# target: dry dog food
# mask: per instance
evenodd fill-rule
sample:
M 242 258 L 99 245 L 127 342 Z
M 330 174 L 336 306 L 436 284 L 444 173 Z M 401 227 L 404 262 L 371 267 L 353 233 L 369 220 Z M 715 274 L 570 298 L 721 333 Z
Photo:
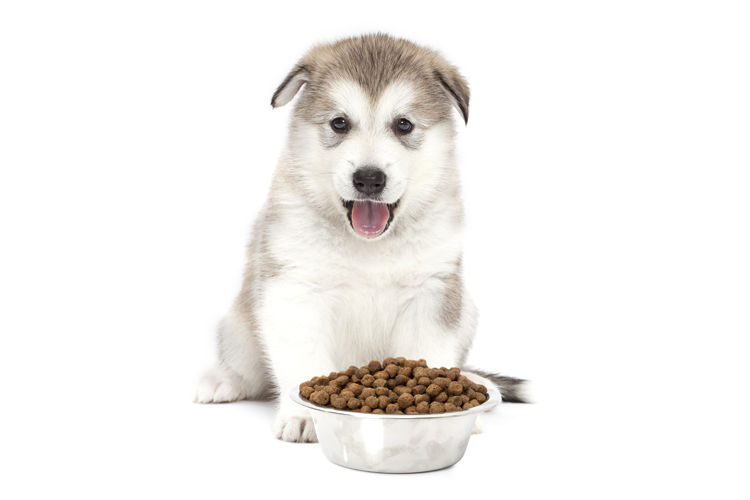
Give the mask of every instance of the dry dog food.
M 373 360 L 368 365 L 358 368 L 351 365 L 347 370 L 317 377 L 300 384 L 300 396 L 318 405 L 365 413 L 411 414 L 443 413 L 468 409 L 485 402 L 488 398 L 486 386 L 472 382 L 456 368 L 429 368 L 424 358 L 417 361 L 390 357 L 381 362 Z

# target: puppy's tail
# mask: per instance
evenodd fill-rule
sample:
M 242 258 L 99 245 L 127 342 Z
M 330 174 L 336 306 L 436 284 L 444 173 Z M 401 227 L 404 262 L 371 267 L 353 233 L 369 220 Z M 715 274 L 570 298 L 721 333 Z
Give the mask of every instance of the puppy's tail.
M 476 377 L 470 375 L 476 375 L 489 381 L 497 386 L 502 397 L 503 402 L 520 403 L 532 403 L 533 399 L 530 393 L 530 383 L 526 380 L 492 373 L 466 366 L 466 370 L 462 369 L 462 373 L 466 374 L 468 378 L 474 380 L 479 383 L 484 383 Z

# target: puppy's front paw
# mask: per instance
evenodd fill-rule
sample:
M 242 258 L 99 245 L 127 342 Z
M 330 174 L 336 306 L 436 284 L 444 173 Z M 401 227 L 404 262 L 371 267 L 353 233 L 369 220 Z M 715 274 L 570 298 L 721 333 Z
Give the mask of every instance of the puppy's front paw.
M 289 442 L 304 442 L 313 443 L 318 442 L 311 416 L 308 410 L 294 411 L 281 409 L 277 414 L 274 425 L 274 432 L 277 438 Z
M 213 367 L 194 383 L 192 394 L 193 402 L 198 403 L 218 403 L 238 401 L 247 397 L 242 382 L 238 376 L 229 373 L 219 367 Z

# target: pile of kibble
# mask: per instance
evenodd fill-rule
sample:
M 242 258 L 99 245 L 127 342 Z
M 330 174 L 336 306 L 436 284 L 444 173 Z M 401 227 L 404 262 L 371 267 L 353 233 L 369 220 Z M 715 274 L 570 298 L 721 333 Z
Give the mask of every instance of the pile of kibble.
M 485 402 L 488 397 L 486 387 L 472 382 L 456 368 L 429 368 L 424 358 L 417 361 L 390 357 L 381 362 L 373 360 L 368 365 L 358 368 L 351 365 L 346 371 L 332 372 L 326 376 L 315 377 L 300 384 L 300 395 L 318 405 L 365 413 L 412 414 L 443 413 L 469 409 Z

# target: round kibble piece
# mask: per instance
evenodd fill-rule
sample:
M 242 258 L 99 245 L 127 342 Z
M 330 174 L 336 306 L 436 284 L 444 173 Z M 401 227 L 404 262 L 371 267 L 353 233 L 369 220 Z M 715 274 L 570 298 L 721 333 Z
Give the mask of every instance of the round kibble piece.
M 371 412 L 374 414 L 383 414 L 385 413 L 384 410 L 377 408 L 379 409 L 375 409 Z
M 360 408 L 360 412 L 365 413 L 370 413 L 373 411 L 371 407 L 366 405 Z
M 441 387 L 436 384 L 431 384 L 426 388 L 426 393 L 431 396 L 436 396 L 442 392 Z
M 305 398 L 309 399 L 309 398 L 313 392 L 315 392 L 313 388 L 308 386 L 309 387 L 305 387 L 301 388 L 301 395 Z
M 425 394 L 417 394 L 415 397 L 415 404 L 419 404 L 421 402 L 427 402 L 428 404 L 431 402 L 431 398 L 429 395 Z
M 377 394 L 376 393 L 375 389 L 371 388 L 364 388 L 359 396 L 361 400 L 362 399 L 366 399 L 371 396 L 375 396 Z
M 380 362 L 376 360 L 372 360 L 367 366 L 371 373 L 372 372 L 376 372 L 381 370 L 382 366 Z
M 443 403 L 448 400 L 448 396 L 446 392 L 440 392 L 434 399 L 433 397 L 433 401 L 437 401 L 439 403 Z
M 388 414 L 392 414 L 396 413 L 397 410 L 398 412 L 398 405 L 394 404 L 390 404 L 386 407 L 385 412 Z
M 350 409 L 355 410 L 361 408 L 363 401 L 357 398 L 351 398 L 347 403 L 347 405 Z
M 402 409 L 404 409 L 412 405 L 414 401 L 414 397 L 410 394 L 408 393 L 404 393 L 399 396 L 398 401 L 398 406 Z
M 324 391 L 317 391 L 310 396 L 310 400 L 314 403 L 321 405 L 325 405 L 329 402 L 330 398 L 328 394 Z
M 457 382 L 450 382 L 450 383 L 447 388 L 447 390 L 449 394 L 454 396 L 459 395 L 463 392 L 463 387 L 461 383 Z
M 416 406 L 417 411 L 421 414 L 425 414 L 429 412 L 430 406 L 429 402 L 425 401 L 421 401 L 423 402 L 419 402 Z
M 391 365 L 386 366 L 384 370 L 385 371 L 387 372 L 390 377 L 395 377 L 398 373 L 399 375 L 399 369 L 398 365 L 394 364 L 389 364 Z
M 371 408 L 376 408 L 379 406 L 379 402 L 378 398 L 373 395 L 368 397 L 364 400 L 366 406 L 367 406 Z
M 373 375 L 367 374 L 363 376 L 361 380 L 361 384 L 366 387 L 370 387 L 376 379 L 372 376 Z
M 436 413 L 444 413 L 445 411 L 444 407 L 441 403 L 437 402 L 432 402 L 430 405 L 429 413 L 433 414 Z

